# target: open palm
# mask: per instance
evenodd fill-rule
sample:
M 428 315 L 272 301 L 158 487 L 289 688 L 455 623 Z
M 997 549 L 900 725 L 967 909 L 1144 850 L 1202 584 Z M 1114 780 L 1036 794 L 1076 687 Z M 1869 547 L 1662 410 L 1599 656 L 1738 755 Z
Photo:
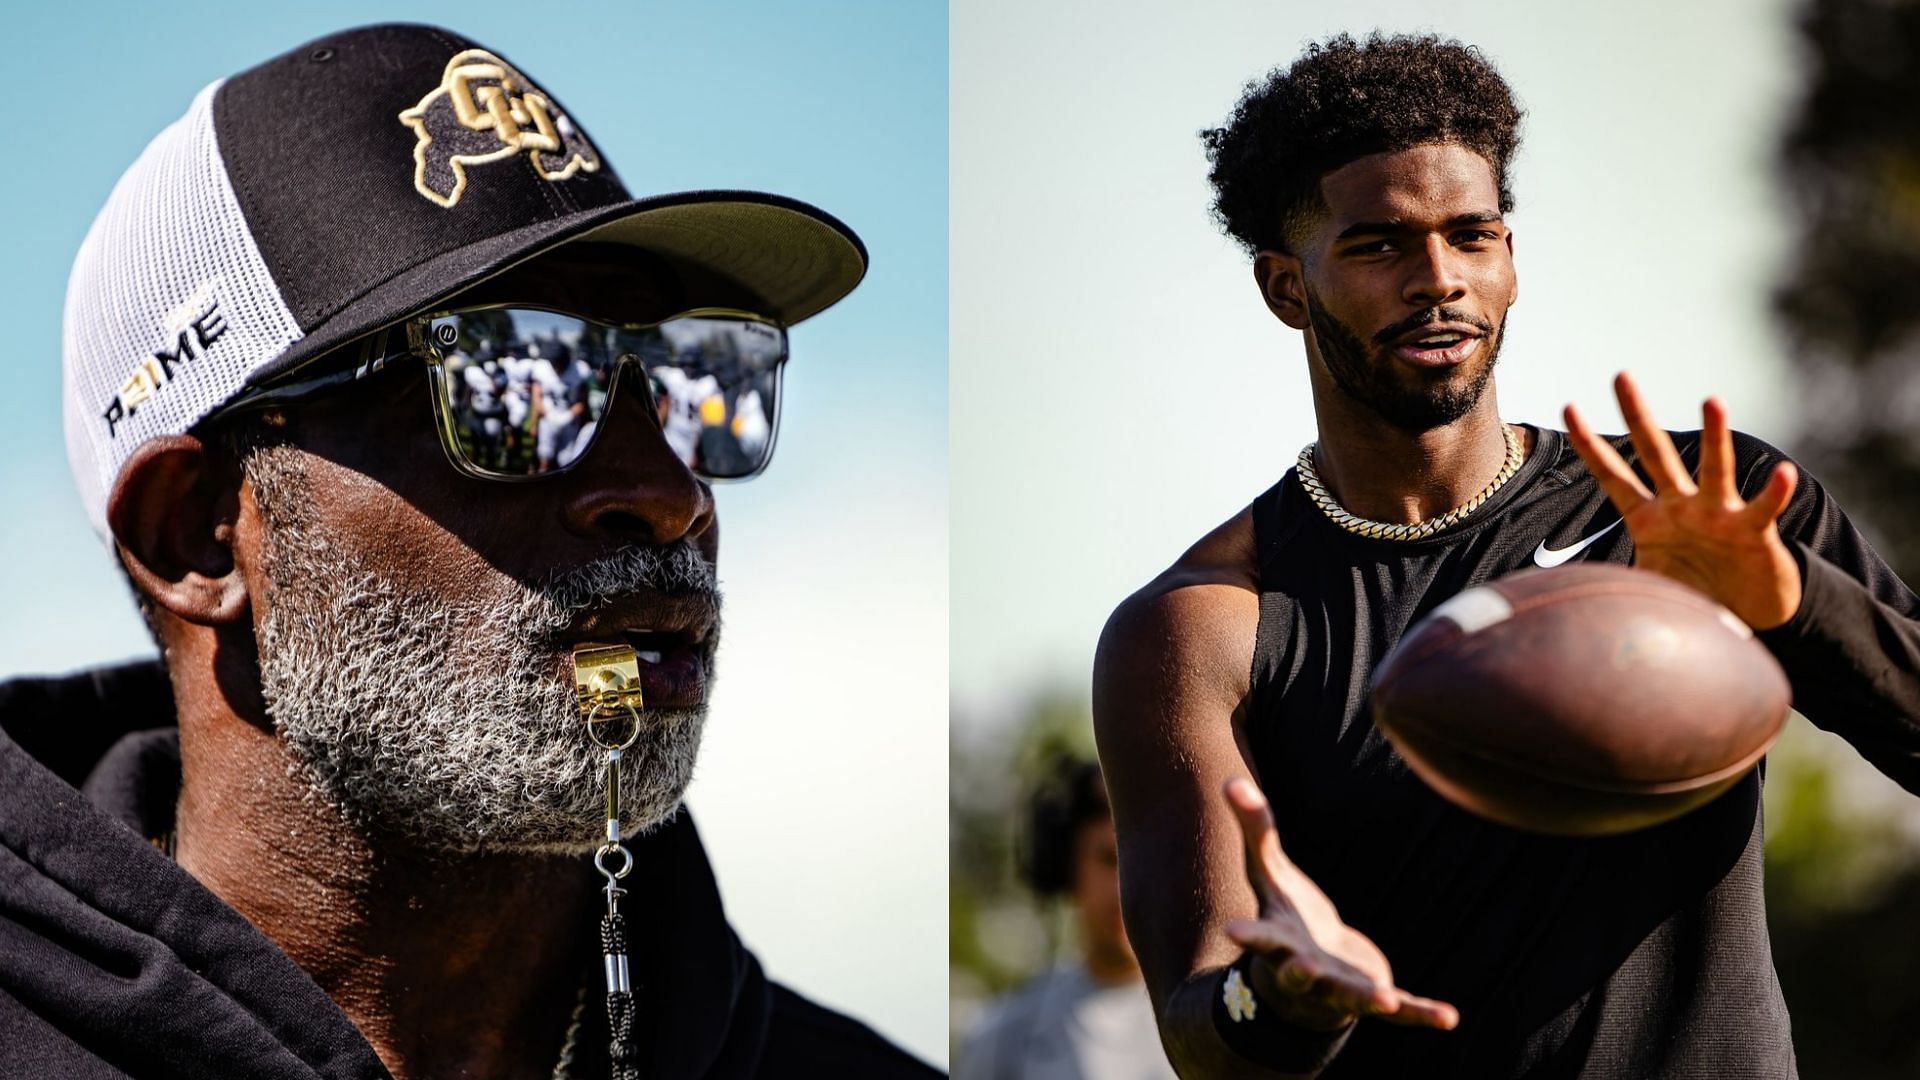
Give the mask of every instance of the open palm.
M 1247 873 L 1259 901 L 1259 917 L 1232 921 L 1225 928 L 1229 938 L 1256 955 L 1251 968 L 1255 994 L 1291 1024 L 1326 1030 L 1337 1028 L 1364 1014 L 1403 1024 L 1449 1029 L 1458 1024 L 1458 1011 L 1451 1005 L 1410 994 L 1394 985 L 1390 965 L 1381 950 L 1363 934 L 1344 923 L 1328 896 L 1283 854 L 1266 799 L 1249 780 L 1234 779 L 1223 792 L 1240 825 L 1246 845 Z
M 1738 491 L 1731 434 L 1724 404 L 1713 398 L 1704 403 L 1698 482 L 1690 476 L 1668 433 L 1653 421 L 1632 378 L 1623 372 L 1615 380 L 1616 394 L 1634 446 L 1654 486 L 1650 491 L 1612 445 L 1594 434 L 1574 405 L 1565 409 L 1570 441 L 1624 520 L 1636 550 L 1635 565 L 1689 585 L 1718 601 L 1756 630 L 1783 625 L 1798 610 L 1801 588 L 1800 567 L 1780 536 L 1777 521 L 1793 495 L 1798 473 L 1789 461 L 1778 464 L 1759 493 L 1750 502 Z

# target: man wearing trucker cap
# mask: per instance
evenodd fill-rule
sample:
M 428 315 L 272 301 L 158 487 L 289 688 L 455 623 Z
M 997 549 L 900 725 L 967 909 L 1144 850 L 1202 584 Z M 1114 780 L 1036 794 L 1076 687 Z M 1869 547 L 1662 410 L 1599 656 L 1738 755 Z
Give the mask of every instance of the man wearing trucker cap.
M 788 327 L 834 304 L 865 274 L 866 250 L 846 226 L 812 207 L 774 195 L 716 190 L 634 200 L 577 119 L 504 56 L 434 27 L 380 25 L 325 37 L 210 87 L 132 164 L 85 238 L 68 283 L 64 390 L 69 456 L 92 522 L 113 548 L 162 647 L 163 662 L 0 686 L 0 1074 L 9 1076 L 432 1077 L 920 1076 L 933 1072 L 870 1031 L 769 981 L 727 924 L 699 839 L 679 806 L 696 753 L 718 631 L 717 536 L 709 480 L 748 478 L 767 464 Z M 592 644 L 631 647 L 645 701 L 617 774 L 620 837 L 634 858 L 623 884 L 631 1010 L 606 1012 L 597 922 L 608 904 L 587 860 L 606 838 L 609 769 L 575 708 L 573 650 Z M 660 416 L 702 416 L 698 439 L 668 441 Z

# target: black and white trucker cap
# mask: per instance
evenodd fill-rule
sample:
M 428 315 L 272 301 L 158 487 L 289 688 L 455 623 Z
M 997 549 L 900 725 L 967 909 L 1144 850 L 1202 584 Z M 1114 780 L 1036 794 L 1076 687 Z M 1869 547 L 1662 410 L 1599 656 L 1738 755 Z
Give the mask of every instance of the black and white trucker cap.
M 94 529 L 106 538 L 105 501 L 123 463 L 147 437 L 184 432 L 245 387 L 283 381 L 329 350 L 408 316 L 523 260 L 575 241 L 625 244 L 732 281 L 763 301 L 765 314 L 792 325 L 820 311 L 850 292 L 866 272 L 866 248 L 846 225 L 808 204 L 764 193 L 712 190 L 633 199 L 597 146 L 557 100 L 500 55 L 441 28 L 385 24 L 332 34 L 202 90 L 181 118 L 157 136 L 118 182 L 81 246 L 69 280 L 64 317 L 65 424 L 70 462 Z

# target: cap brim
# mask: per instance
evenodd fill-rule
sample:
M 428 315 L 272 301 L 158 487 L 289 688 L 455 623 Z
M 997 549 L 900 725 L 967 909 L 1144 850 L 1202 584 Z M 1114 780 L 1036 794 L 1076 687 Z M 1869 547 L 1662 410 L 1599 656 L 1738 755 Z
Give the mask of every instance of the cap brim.
M 831 215 L 800 201 L 764 193 L 737 191 L 700 191 L 633 200 L 526 226 L 430 258 L 377 285 L 329 316 L 274 359 L 253 370 L 246 384 L 263 385 L 283 378 L 332 349 L 412 315 L 521 262 L 577 241 L 631 245 L 667 259 L 700 267 L 737 283 L 766 303 L 764 314 L 791 326 L 826 309 L 850 292 L 867 272 L 867 250 L 852 230 Z

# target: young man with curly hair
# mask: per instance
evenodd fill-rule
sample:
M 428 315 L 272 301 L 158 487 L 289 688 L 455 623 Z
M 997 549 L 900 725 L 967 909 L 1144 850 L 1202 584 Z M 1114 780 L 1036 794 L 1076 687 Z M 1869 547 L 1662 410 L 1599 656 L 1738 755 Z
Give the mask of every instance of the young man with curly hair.
M 1493 375 L 1516 294 L 1509 171 L 1522 115 L 1504 81 L 1475 49 L 1433 36 L 1334 38 L 1252 85 L 1224 127 L 1206 133 L 1219 221 L 1252 254 L 1255 285 L 1274 316 L 1302 334 L 1320 438 L 1277 483 L 1120 606 L 1105 628 L 1094 670 L 1096 726 L 1118 832 L 1125 911 L 1168 1053 L 1183 1076 L 1790 1077 L 1796 1072 L 1785 1007 L 1770 959 L 1763 899 L 1759 778 L 1754 774 L 1709 807 L 1651 830 L 1596 841 L 1525 834 L 1469 816 L 1426 788 L 1368 720 L 1369 674 L 1409 625 L 1448 598 L 1498 575 L 1582 557 L 1661 572 L 1716 598 L 1755 631 L 1790 675 L 1796 706 L 1910 790 L 1920 788 L 1920 605 L 1818 486 L 1769 445 L 1730 430 L 1723 404 L 1707 401 L 1702 432 L 1670 433 L 1657 427 L 1627 375 L 1615 384 L 1630 436 L 1597 437 L 1570 406 L 1565 432 L 1501 420 Z

